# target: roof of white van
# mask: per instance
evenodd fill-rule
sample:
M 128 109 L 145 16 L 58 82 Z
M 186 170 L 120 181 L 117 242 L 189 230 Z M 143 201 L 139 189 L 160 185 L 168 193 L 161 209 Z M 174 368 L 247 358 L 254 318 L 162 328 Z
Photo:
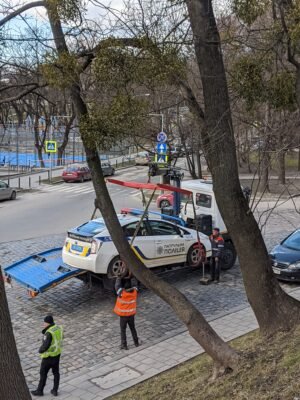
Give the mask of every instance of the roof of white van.
M 198 179 L 194 180 L 186 180 L 181 182 L 181 187 L 185 189 L 196 190 L 201 190 L 205 191 L 212 192 L 213 190 L 212 180 L 209 180 Z

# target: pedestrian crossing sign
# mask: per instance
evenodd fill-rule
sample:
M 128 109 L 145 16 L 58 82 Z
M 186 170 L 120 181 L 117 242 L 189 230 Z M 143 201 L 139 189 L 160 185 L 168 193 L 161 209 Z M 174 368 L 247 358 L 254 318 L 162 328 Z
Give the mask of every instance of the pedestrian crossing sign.
M 155 157 L 155 163 L 159 164 L 160 165 L 164 165 L 168 163 L 168 156 L 165 154 L 156 154 Z
M 46 149 L 46 153 L 56 153 L 57 151 L 57 142 L 52 140 L 50 141 L 46 141 L 45 144 Z

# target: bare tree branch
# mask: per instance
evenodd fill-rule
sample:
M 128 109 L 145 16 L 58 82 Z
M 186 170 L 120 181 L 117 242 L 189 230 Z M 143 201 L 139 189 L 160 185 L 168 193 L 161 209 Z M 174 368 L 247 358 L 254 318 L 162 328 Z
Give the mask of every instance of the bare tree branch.
M 24 12 L 32 8 L 41 7 L 46 7 L 46 2 L 44 1 L 35 1 L 37 2 L 32 2 L 28 3 L 14 11 L 9 14 L 1 20 L 0 21 L 0 27 L 4 26 L 4 25 L 12 19 Z

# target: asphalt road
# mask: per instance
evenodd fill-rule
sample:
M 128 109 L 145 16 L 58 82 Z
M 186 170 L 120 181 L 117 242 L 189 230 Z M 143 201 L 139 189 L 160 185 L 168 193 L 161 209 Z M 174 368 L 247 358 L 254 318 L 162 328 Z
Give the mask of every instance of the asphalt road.
M 43 185 L 31 192 L 21 192 L 15 201 L 0 201 L 0 243 L 31 238 L 54 234 L 63 233 L 68 229 L 84 222 L 90 218 L 94 210 L 94 191 L 91 181 L 82 183 L 67 183 L 52 185 Z M 119 212 L 122 207 L 141 207 L 140 192 L 136 190 L 115 185 L 109 184 L 109 191 L 113 201 L 116 211 Z M 124 180 L 131 180 L 142 182 L 146 182 L 148 168 L 139 166 L 121 170 L 116 173 L 115 177 Z

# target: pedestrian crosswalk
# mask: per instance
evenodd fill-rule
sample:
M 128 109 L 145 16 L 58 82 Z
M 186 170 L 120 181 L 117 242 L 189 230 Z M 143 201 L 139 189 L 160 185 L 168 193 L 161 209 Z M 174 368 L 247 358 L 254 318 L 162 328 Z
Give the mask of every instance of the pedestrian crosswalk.
M 59 183 L 52 185 L 44 184 L 39 187 L 39 193 L 57 193 L 71 198 L 89 194 L 94 193 L 94 189 L 91 181 L 83 183 Z M 116 175 L 116 179 L 133 181 L 137 180 L 141 181 L 143 179 L 146 183 L 147 175 L 147 168 L 132 168 Z M 136 197 L 140 195 L 140 191 L 115 185 L 107 185 L 111 196 L 129 196 Z

